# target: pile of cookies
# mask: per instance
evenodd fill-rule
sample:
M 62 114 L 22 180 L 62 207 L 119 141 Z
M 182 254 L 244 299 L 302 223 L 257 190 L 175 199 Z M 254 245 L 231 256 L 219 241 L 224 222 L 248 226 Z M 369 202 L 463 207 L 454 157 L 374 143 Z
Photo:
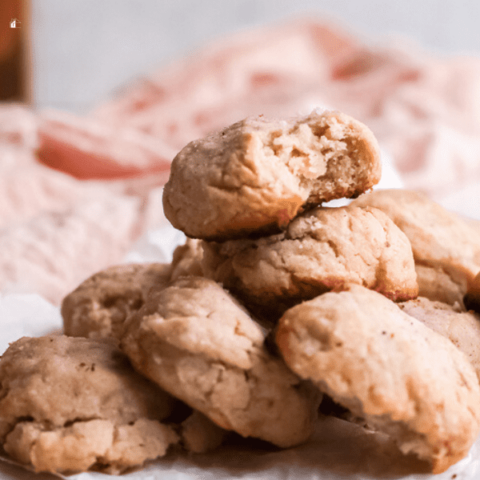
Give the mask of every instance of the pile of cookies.
M 377 142 L 367 127 L 340 112 L 316 112 L 290 121 L 269 121 L 261 117 L 249 118 L 186 146 L 173 161 L 170 179 L 163 192 L 166 217 L 190 238 L 174 252 L 172 264 L 119 265 L 93 275 L 62 301 L 65 335 L 21 339 L 11 345 L 0 361 L 0 441 L 10 457 L 39 471 L 73 472 L 91 469 L 116 474 L 166 454 L 168 448 L 200 453 L 218 447 L 230 433 L 261 439 L 285 449 L 309 440 L 326 399 L 374 430 L 390 435 L 403 453 L 412 453 L 429 462 L 434 473 L 442 472 L 466 455 L 480 430 L 480 317 L 465 308 L 478 308 L 480 298 L 480 246 L 479 226 L 449 213 L 420 194 L 400 190 L 368 192 L 379 180 L 381 167 Z M 346 207 L 332 208 L 320 206 L 335 198 L 357 198 Z

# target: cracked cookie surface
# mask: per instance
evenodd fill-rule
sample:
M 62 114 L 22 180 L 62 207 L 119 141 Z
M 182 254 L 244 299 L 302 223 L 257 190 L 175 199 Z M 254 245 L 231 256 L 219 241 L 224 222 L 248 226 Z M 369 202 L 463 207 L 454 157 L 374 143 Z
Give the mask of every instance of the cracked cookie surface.
M 245 437 L 250 436 L 263 439 L 282 447 L 289 447 L 307 440 L 311 434 L 317 415 L 319 397 L 310 384 L 301 380 L 286 367 L 282 360 L 269 354 L 263 345 L 265 334 L 259 326 L 239 304 L 215 282 L 201 277 L 181 277 L 167 288 L 151 292 L 144 307 L 128 319 L 121 345 L 138 370 L 170 393 L 204 414 L 222 428 L 235 431 Z
M 463 298 L 474 278 L 480 270 L 480 239 L 477 226 L 471 221 L 464 219 L 429 199 L 426 195 L 417 192 L 400 189 L 379 190 L 363 195 L 352 203 L 353 205 L 374 207 L 384 211 L 407 236 L 412 246 L 417 272 L 419 288 L 419 295 L 430 299 L 452 304 L 456 302 L 462 303 Z
M 430 461 L 434 473 L 440 473 L 465 456 L 477 437 L 480 427 L 480 389 L 476 373 L 465 355 L 448 340 L 405 313 L 395 304 L 383 296 L 357 285 L 350 285 L 346 291 L 327 293 L 288 310 L 280 320 L 276 336 L 278 346 L 287 364 L 301 377 L 311 380 L 337 403 L 350 410 L 355 417 L 364 418 L 369 427 L 390 435 L 404 453 L 416 453 L 420 458 Z
M 165 186 L 163 200 L 165 214 L 174 227 L 184 231 L 189 237 L 216 240 L 244 237 L 253 232 L 265 234 L 278 232 L 306 207 L 338 198 L 355 197 L 368 190 L 380 180 L 381 168 L 378 144 L 371 131 L 363 124 L 340 112 L 326 111 L 287 121 L 269 121 L 261 116 L 248 118 L 228 127 L 222 131 L 190 143 L 180 151 L 172 162 L 170 178 Z
M 73 291 L 64 298 L 61 307 L 65 335 L 90 338 L 105 338 L 112 337 L 118 340 L 122 330 L 125 319 L 133 312 L 138 310 L 144 303 L 146 295 L 152 286 L 167 285 L 171 272 L 171 265 L 156 263 L 148 264 L 134 264 L 114 266 L 96 273 L 83 282 Z
M 380 292 L 393 300 L 405 300 L 416 297 L 418 290 L 411 247 L 407 238 L 383 212 L 374 208 L 343 207 L 339 208 L 317 208 L 303 214 L 290 223 L 285 233 L 254 240 L 233 240 L 222 243 L 204 242 L 204 274 L 221 283 L 249 304 L 281 309 L 285 309 L 302 300 L 311 298 L 350 282 L 357 283 Z
M 73 472 L 96 469 L 112 473 L 119 473 L 130 467 L 141 465 L 147 460 L 164 455 L 169 445 L 178 442 L 178 437 L 170 427 L 161 423 L 171 412 L 176 402 L 171 396 L 135 372 L 124 354 L 113 344 L 97 340 L 60 336 L 48 336 L 37 338 L 25 337 L 11 344 L 0 360 L 0 441 L 6 452 L 19 462 L 32 465 L 36 471 L 60 472 Z

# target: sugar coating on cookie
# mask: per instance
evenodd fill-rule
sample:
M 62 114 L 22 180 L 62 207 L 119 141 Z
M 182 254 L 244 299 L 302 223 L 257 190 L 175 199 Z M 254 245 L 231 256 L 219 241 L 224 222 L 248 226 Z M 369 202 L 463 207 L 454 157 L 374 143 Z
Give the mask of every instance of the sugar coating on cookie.
M 455 346 L 464 352 L 475 369 L 480 380 L 480 315 L 477 315 L 473 312 L 465 312 L 461 310 L 460 306 L 455 307 L 438 301 L 433 301 L 423 297 L 418 297 L 417 299 L 397 304 L 404 312 L 420 321 L 428 327 L 452 341 Z
M 431 462 L 434 473 L 440 473 L 465 456 L 476 438 L 480 428 L 480 388 L 474 369 L 464 354 L 448 340 L 405 313 L 395 304 L 382 295 L 357 285 L 350 285 L 347 291 L 327 293 L 290 309 L 280 320 L 276 337 L 278 346 L 287 364 L 302 378 L 310 379 L 336 402 L 352 411 L 355 416 L 365 418 L 368 425 L 391 436 L 404 453 L 413 453 Z
M 334 111 L 314 112 L 310 115 L 286 121 L 269 121 L 262 116 L 247 118 L 219 132 L 190 143 L 179 152 L 172 162 L 170 178 L 165 186 L 163 199 L 165 215 L 175 228 L 182 230 L 190 237 L 217 240 L 243 237 L 252 232 L 267 234 L 277 232 L 307 206 L 345 197 L 355 197 L 371 188 L 380 180 L 381 168 L 378 144 L 372 133 L 365 125 L 342 113 Z
M 419 295 L 435 300 L 453 303 L 462 299 L 474 277 L 480 270 L 480 238 L 477 228 L 468 221 L 451 212 L 429 199 L 426 195 L 408 190 L 396 189 L 392 190 L 379 190 L 363 195 L 351 203 L 358 206 L 370 206 L 378 208 L 385 212 L 407 236 L 411 243 L 416 265 L 423 267 L 418 270 Z M 442 283 L 446 288 L 442 291 Z
M 282 447 L 289 447 L 306 441 L 312 432 L 320 399 L 310 383 L 302 381 L 286 367 L 282 360 L 269 354 L 263 345 L 265 334 L 259 326 L 239 304 L 215 282 L 201 277 L 181 277 L 167 288 L 151 292 L 144 307 L 128 319 L 121 346 L 138 370 L 173 395 L 201 412 L 222 428 L 235 431 L 245 437 L 249 436 L 263 439 Z
M 97 340 L 60 336 L 49 336 L 37 338 L 25 337 L 11 344 L 0 360 L 0 441 L 6 452 L 19 462 L 32 465 L 36 471 L 60 472 L 74 472 L 96 469 L 112 473 L 119 473 L 130 467 L 141 465 L 147 460 L 163 456 L 170 445 L 178 442 L 178 437 L 170 427 L 160 422 L 172 412 L 176 401 L 156 385 L 140 376 L 134 371 L 125 355 L 113 344 Z
M 249 303 L 275 307 L 285 305 L 289 306 L 351 282 L 376 290 L 394 300 L 416 298 L 418 290 L 411 247 L 407 238 L 384 213 L 377 209 L 352 207 L 330 208 L 319 207 L 301 215 L 291 222 L 285 233 L 254 240 L 233 240 L 222 243 L 204 242 L 204 275 L 219 282 Z
M 134 264 L 114 266 L 96 273 L 83 282 L 72 292 L 64 298 L 61 308 L 65 335 L 90 338 L 101 338 L 112 337 L 118 339 L 122 330 L 125 319 L 133 312 L 138 310 L 144 303 L 148 290 L 154 286 L 167 285 L 171 272 L 171 265 L 157 263 L 149 264 Z

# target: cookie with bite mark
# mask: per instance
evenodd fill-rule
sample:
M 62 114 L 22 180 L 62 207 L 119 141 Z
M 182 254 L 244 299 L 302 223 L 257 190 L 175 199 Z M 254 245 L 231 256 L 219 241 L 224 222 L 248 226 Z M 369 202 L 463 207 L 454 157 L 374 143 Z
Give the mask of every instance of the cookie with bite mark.
M 170 178 L 165 186 L 163 200 L 165 215 L 175 228 L 182 230 L 189 237 L 220 241 L 244 237 L 250 234 L 263 235 L 275 233 L 286 227 L 293 218 L 307 207 L 343 197 L 352 198 L 370 189 L 380 180 L 381 170 L 379 147 L 371 131 L 357 120 L 337 111 L 314 112 L 308 116 L 280 121 L 268 120 L 262 116 L 247 118 L 205 138 L 191 142 L 179 152 L 172 162 Z

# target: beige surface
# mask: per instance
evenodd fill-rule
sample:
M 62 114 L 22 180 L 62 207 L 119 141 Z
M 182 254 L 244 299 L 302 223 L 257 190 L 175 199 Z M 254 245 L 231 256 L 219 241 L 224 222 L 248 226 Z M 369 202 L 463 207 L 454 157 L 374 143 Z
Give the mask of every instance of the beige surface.
M 271 232 L 287 225 L 290 220 L 306 206 L 344 197 L 355 197 L 369 189 L 380 180 L 381 167 L 378 145 L 372 133 L 365 125 L 342 113 L 329 111 L 286 121 L 269 121 L 260 116 L 245 119 L 219 132 L 190 143 L 180 151 L 172 162 L 170 178 L 164 189 L 164 208 L 166 216 L 174 226 L 192 237 L 212 239 L 240 238 L 257 231 Z
M 352 284 L 346 292 L 328 293 L 290 309 L 280 320 L 276 338 L 279 347 L 289 367 L 303 378 L 310 379 L 338 403 L 352 411 L 354 415 L 366 419 L 367 425 L 391 435 L 404 453 L 413 453 L 431 462 L 434 473 L 440 473 L 465 456 L 477 437 L 480 427 L 480 389 L 475 371 L 464 354 L 457 349 L 451 342 L 401 311 L 394 303 L 375 292 Z
M 6 452 L 21 463 L 32 464 L 35 470 L 55 472 L 86 470 L 93 467 L 115 473 L 165 454 L 169 444 L 178 442 L 174 431 L 159 422 L 170 414 L 175 402 L 169 395 L 134 372 L 125 356 L 111 344 L 93 340 L 60 336 L 47 336 L 38 338 L 23 338 L 11 345 L 0 361 L 0 440 Z
M 223 284 L 248 302 L 278 310 L 351 282 L 363 285 L 396 300 L 414 298 L 418 295 L 412 250 L 407 238 L 384 213 L 377 209 L 364 209 L 356 207 L 318 208 L 299 216 L 289 225 L 285 233 L 256 240 L 234 240 L 222 243 L 204 243 L 204 265 L 205 275 Z
M 316 418 L 319 398 L 308 383 L 303 382 L 287 368 L 281 360 L 269 354 L 263 346 L 264 334 L 261 329 L 228 293 L 213 281 L 200 277 L 182 277 L 165 289 L 153 291 L 140 311 L 127 320 L 125 334 L 120 345 L 138 370 L 177 397 L 204 414 L 224 429 L 237 431 L 240 435 L 261 438 L 282 447 L 289 447 L 306 441 L 311 435 Z

